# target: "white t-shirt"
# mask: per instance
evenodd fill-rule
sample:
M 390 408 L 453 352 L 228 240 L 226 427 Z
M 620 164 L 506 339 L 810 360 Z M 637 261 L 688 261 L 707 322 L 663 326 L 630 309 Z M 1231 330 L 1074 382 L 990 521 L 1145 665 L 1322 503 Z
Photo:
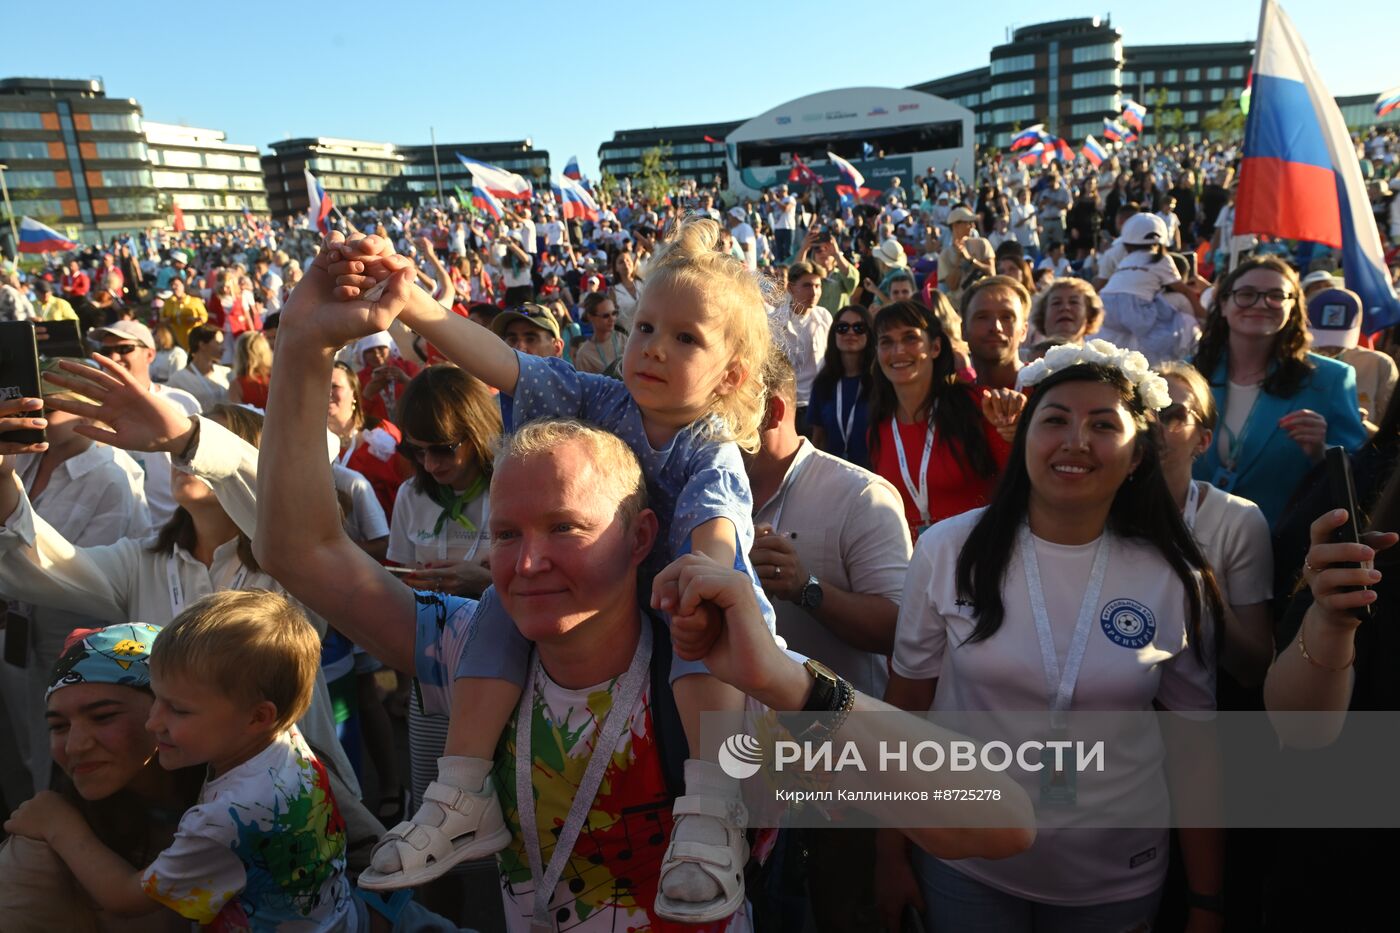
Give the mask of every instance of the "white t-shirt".
M 1111 277 L 1118 265 L 1127 254 L 1126 248 L 1121 238 L 1117 238 L 1098 258 L 1096 278 L 1105 280 Z
M 790 230 L 794 229 L 796 217 L 796 199 L 790 195 L 777 200 L 771 215 L 771 223 L 774 230 Z
M 245 929 L 254 918 L 259 928 L 285 931 L 354 930 L 357 924 L 345 869 L 346 835 L 325 770 L 294 726 L 252 758 L 204 784 L 197 801 L 181 819 L 172 843 L 141 874 L 147 896 L 194 922 L 224 929 Z
M 756 234 L 752 226 L 745 222 L 739 222 L 731 231 L 734 242 L 740 246 L 743 252 L 745 260 L 752 272 L 757 270 L 757 241 Z
M 1040 260 L 1037 266 L 1037 270 L 1050 269 L 1056 278 L 1063 278 L 1069 276 L 1071 269 L 1071 265 L 1068 259 L 1062 256 L 1058 261 L 1048 256 Z
M 977 620 L 956 589 L 954 568 L 967 536 L 985 510 L 979 508 L 936 524 L 919 538 L 912 558 L 899 615 L 892 668 L 904 678 L 938 680 L 934 711 L 988 711 L 999 725 L 997 738 L 1011 745 L 1045 736 L 1026 734 L 1026 719 L 1009 711 L 1048 710 L 1050 699 L 1023 563 L 1017 553 L 1009 561 L 1001 590 L 1006 612 L 1002 627 L 987 640 L 968 642 Z M 1072 701 L 1071 710 L 1148 711 L 1155 700 L 1175 712 L 1215 709 L 1214 660 L 1202 663 L 1189 643 L 1186 593 L 1180 580 L 1154 547 L 1107 533 L 1110 551 L 1104 583 Z M 1075 830 L 1041 830 L 1030 850 L 1003 860 L 965 859 L 955 863 L 958 870 L 998 890 L 1045 903 L 1079 906 L 1145 897 L 1165 881 L 1169 833 L 1165 829 Z M 1098 542 L 1070 547 L 1033 538 L 1057 655 L 1063 665 L 1087 586 Z M 1088 815 L 1112 807 L 1165 803 L 1164 749 L 1154 733 L 1133 747 L 1115 741 L 1114 760 L 1135 762 L 1118 780 L 1082 782 L 1076 812 Z M 1033 774 L 1024 786 L 1033 801 L 1040 792 Z M 1209 627 L 1202 623 L 1206 657 L 1211 656 Z M 1136 623 L 1127 631 L 1120 618 Z
M 833 319 L 831 313 L 821 305 L 815 305 L 803 315 L 792 314 L 789 299 L 772 311 L 769 315 L 774 337 L 785 353 L 794 370 L 798 407 L 805 407 L 809 402 L 812 386 L 823 360 L 828 335 Z
M 1200 495 L 1193 533 L 1214 572 L 1226 605 L 1245 606 L 1268 601 L 1273 597 L 1273 559 L 1271 539 L 1267 519 L 1253 502 L 1199 481 L 1194 481 Z
M 346 494 L 351 499 L 351 512 L 345 518 L 343 523 L 348 535 L 356 542 L 376 541 L 390 535 L 389 522 L 371 484 L 361 473 L 335 462 L 332 466 L 333 478 L 337 491 Z
M 1171 258 L 1164 255 L 1159 257 L 1147 250 L 1135 252 L 1128 252 L 1119 262 L 1100 294 L 1127 293 L 1146 301 L 1151 301 L 1168 286 L 1182 280 Z
M 171 375 L 168 383 L 170 387 L 183 390 L 197 399 L 203 412 L 207 412 L 217 404 L 229 402 L 228 392 L 232 371 L 229 367 L 215 363 L 208 374 L 200 373 L 191 362 Z
M 487 530 L 488 497 L 484 492 L 468 505 L 463 514 L 478 530 L 472 531 L 450 519 L 443 523 L 441 534 L 434 530 L 443 508 L 421 489 L 415 479 L 402 484 L 394 504 L 387 559 L 405 566 L 447 561 L 461 561 L 486 558 L 489 548 L 489 534 Z

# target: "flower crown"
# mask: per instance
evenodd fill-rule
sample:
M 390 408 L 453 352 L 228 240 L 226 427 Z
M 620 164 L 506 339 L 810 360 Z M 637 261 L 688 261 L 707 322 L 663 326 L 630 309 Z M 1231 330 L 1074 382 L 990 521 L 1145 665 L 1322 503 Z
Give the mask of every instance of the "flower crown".
M 1151 369 L 1145 356 L 1137 351 L 1120 348 L 1104 340 L 1089 340 L 1084 345 L 1066 344 L 1051 348 L 1042 359 L 1034 361 L 1020 370 L 1017 380 L 1017 389 L 1034 386 L 1056 372 L 1081 364 L 1096 364 L 1117 369 L 1135 389 L 1143 405 L 1148 409 L 1161 410 L 1172 404 L 1167 381 Z

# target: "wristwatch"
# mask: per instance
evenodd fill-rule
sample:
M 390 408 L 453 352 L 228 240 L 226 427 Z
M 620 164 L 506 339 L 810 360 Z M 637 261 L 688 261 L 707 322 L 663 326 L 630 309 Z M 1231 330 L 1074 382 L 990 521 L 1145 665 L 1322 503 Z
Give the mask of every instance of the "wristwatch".
M 813 679 L 813 686 L 802 712 L 807 713 L 821 713 L 829 715 L 815 717 L 813 722 L 795 738 L 808 742 L 819 742 L 829 740 L 843 725 L 853 706 L 856 693 L 853 686 L 820 662 L 808 658 L 803 665 Z
M 810 574 L 799 592 L 797 603 L 799 607 L 815 612 L 820 609 L 824 597 L 824 593 L 818 580 L 814 575 Z

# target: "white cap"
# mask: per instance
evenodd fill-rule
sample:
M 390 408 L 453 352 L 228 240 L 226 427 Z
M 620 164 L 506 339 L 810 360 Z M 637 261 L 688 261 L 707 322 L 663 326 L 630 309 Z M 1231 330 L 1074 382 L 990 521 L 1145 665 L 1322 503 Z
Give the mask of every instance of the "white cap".
M 1129 218 L 1123 225 L 1121 235 L 1123 242 L 1129 245 L 1165 245 L 1168 238 L 1167 228 L 1164 222 L 1154 214 L 1138 213 Z
M 356 355 L 363 363 L 363 355 L 368 350 L 381 347 L 392 348 L 393 344 L 389 334 L 384 330 L 360 339 L 356 346 Z

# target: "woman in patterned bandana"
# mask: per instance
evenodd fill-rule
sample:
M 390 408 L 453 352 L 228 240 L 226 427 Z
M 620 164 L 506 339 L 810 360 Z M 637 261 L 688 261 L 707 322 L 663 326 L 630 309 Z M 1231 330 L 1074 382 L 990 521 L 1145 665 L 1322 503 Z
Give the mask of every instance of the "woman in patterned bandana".
M 153 700 L 149 685 L 148 656 L 159 626 L 123 622 L 100 629 L 74 631 L 53 672 L 46 698 L 51 755 L 63 772 L 57 791 L 79 810 L 103 842 L 134 864 L 144 864 L 169 845 L 180 816 L 195 800 L 204 774 L 201 766 L 166 772 L 155 758 L 156 739 L 144 728 Z M 152 916 L 125 921 L 102 912 L 90 901 L 57 854 L 44 842 L 12 835 L 0 849 L 0 929 L 22 933 L 47 930 L 112 931 L 143 929 L 187 929 L 187 923 L 172 914 L 169 921 Z

